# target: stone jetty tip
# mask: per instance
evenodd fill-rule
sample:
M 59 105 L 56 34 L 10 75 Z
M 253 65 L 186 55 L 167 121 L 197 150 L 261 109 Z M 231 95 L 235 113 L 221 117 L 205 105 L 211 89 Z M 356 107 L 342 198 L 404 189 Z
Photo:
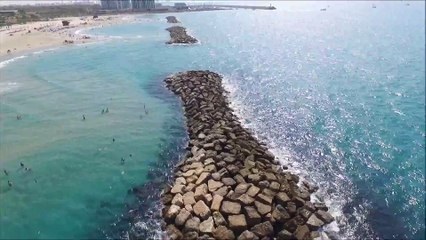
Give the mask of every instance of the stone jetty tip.
M 166 18 L 168 23 L 180 23 L 175 16 L 167 16 Z
M 171 39 L 167 42 L 165 43 L 170 44 L 177 44 L 175 43 L 184 44 L 191 44 L 196 43 L 199 41 L 198 40 L 191 36 L 187 34 L 186 30 L 184 27 L 178 26 L 173 26 L 168 28 L 165 30 L 169 31 Z

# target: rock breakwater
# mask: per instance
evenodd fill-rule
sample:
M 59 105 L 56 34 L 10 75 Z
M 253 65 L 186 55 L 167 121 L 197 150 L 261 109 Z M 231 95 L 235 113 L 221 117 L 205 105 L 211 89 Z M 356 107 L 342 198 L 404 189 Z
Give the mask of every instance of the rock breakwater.
M 167 16 L 166 18 L 168 23 L 180 23 L 175 16 Z
M 317 189 L 305 181 L 299 183 L 299 177 L 290 173 L 279 163 L 268 149 L 253 137 L 249 130 L 243 128 L 230 107 L 222 85 L 222 79 L 219 74 L 208 71 L 187 71 L 165 79 L 166 86 L 181 98 L 184 106 L 189 139 L 187 156 L 177 164 L 174 174 L 174 182 L 163 191 L 161 198 L 164 207 L 162 211 L 163 227 L 170 239 L 312 239 L 320 236 L 318 229 L 334 220 L 324 203 L 311 203 L 310 195 Z
M 198 40 L 191 36 L 187 34 L 186 30 L 184 27 L 178 26 L 175 26 L 165 29 L 170 32 L 170 35 L 171 39 L 167 42 L 165 43 L 169 44 L 173 44 L 177 43 L 184 44 L 191 44 L 196 43 L 199 41 Z

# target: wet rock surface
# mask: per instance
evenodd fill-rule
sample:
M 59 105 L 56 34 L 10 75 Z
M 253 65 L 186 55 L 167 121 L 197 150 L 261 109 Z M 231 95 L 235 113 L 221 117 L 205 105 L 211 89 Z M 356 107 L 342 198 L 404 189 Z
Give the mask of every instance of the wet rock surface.
M 189 138 L 187 155 L 177 166 L 174 173 L 174 181 L 163 191 L 161 200 L 164 206 L 162 213 L 164 223 L 163 228 L 171 239 L 184 239 L 188 238 L 213 239 L 310 239 L 318 234 L 317 230 L 333 220 L 324 203 L 312 203 L 309 196 L 316 188 L 304 182 L 299 184 L 299 178 L 285 170 L 266 147 L 258 142 L 247 129 L 243 128 L 231 109 L 222 85 L 222 77 L 214 72 L 206 71 L 189 71 L 174 75 L 165 79 L 166 86 L 182 99 Z
M 167 16 L 166 18 L 168 23 L 180 23 L 175 16 Z
M 196 43 L 199 41 L 198 40 L 191 36 L 187 34 L 187 32 L 185 28 L 181 26 L 174 26 L 166 29 L 168 31 L 169 31 L 171 39 L 167 42 L 165 43 L 170 44 L 177 44 L 175 43 L 184 44 L 191 44 Z

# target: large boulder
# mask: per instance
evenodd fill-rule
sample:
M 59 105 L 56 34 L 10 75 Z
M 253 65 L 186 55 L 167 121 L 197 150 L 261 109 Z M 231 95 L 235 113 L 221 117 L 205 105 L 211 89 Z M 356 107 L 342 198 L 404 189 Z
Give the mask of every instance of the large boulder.
M 326 223 L 330 223 L 335 220 L 334 219 L 329 213 L 322 210 L 318 210 L 316 213 L 317 217 Z
M 198 232 L 199 231 L 200 219 L 197 217 L 193 217 L 191 218 L 186 221 L 184 229 L 187 231 L 194 231 Z
M 207 219 L 211 214 L 211 212 L 209 208 L 204 202 L 205 201 L 199 200 L 193 207 L 194 213 L 199 217 L 202 219 Z
M 247 230 L 245 230 L 245 231 L 241 233 L 239 237 L 238 236 L 237 240 L 257 240 L 260 238 L 258 237 L 253 233 Z
M 221 225 L 216 228 L 213 233 L 213 237 L 218 240 L 233 240 L 235 239 L 235 235 L 234 235 L 233 231 L 230 230 L 226 227 Z
M 208 190 L 212 193 L 225 184 L 221 183 L 223 182 L 217 181 L 211 179 L 209 180 L 208 181 Z
M 268 221 L 264 222 L 263 222 L 252 227 L 251 230 L 252 232 L 261 238 L 263 237 L 270 236 L 273 234 L 274 230 L 272 224 Z
M 213 197 L 213 198 L 211 206 L 211 210 L 214 211 L 219 211 L 220 209 L 221 204 L 223 200 L 223 197 L 217 194 L 216 193 Z
M 309 228 L 309 229 L 313 230 L 317 230 L 320 227 L 324 225 L 324 222 L 318 218 L 315 214 L 312 214 L 307 221 L 306 224 Z
M 175 205 L 171 205 L 168 209 L 164 217 L 165 217 L 166 220 L 171 220 L 175 218 L 178 214 L 179 213 L 181 208 L 179 206 Z
M 227 223 L 225 219 L 222 214 L 218 211 L 214 211 L 212 215 L 216 226 L 223 225 L 227 225 Z
M 174 205 L 176 205 L 182 208 L 183 206 L 184 208 L 184 204 L 182 195 L 179 193 L 177 193 L 174 197 L 171 202 Z
M 221 208 L 221 212 L 228 214 L 239 214 L 241 211 L 241 204 L 239 203 L 228 201 L 223 201 L 222 204 Z
M 257 210 L 261 215 L 265 215 L 271 212 L 271 205 L 264 204 L 258 201 L 255 201 L 255 205 Z
M 168 225 L 166 229 L 166 231 L 169 237 L 169 239 L 174 240 L 183 239 L 183 234 L 179 231 L 181 230 L 177 229 L 174 225 Z
M 248 224 L 248 225 L 253 226 L 261 222 L 261 217 L 260 215 L 255 208 L 250 206 L 247 206 L 243 209 L 245 209 L 246 217 Z
M 212 233 L 214 229 L 214 222 L 212 217 L 209 217 L 209 218 L 202 222 L 201 222 L 199 226 L 200 232 L 205 233 Z
M 244 214 L 240 214 L 238 215 L 232 215 L 228 216 L 228 219 L 229 227 L 236 232 L 240 232 L 246 229 L 247 229 L 247 223 Z
M 178 215 L 177 215 L 175 219 L 175 223 L 177 226 L 181 226 L 185 224 L 186 221 L 190 216 L 191 215 L 190 212 L 185 209 L 181 209 L 181 210 Z
M 188 205 L 194 205 L 196 202 L 194 196 L 194 192 L 190 191 L 191 192 L 187 192 L 183 195 L 182 200 L 183 198 L 183 202 L 185 206 Z
M 307 225 L 300 225 L 302 226 L 298 226 L 294 234 L 297 240 L 303 240 L 310 239 L 310 231 Z

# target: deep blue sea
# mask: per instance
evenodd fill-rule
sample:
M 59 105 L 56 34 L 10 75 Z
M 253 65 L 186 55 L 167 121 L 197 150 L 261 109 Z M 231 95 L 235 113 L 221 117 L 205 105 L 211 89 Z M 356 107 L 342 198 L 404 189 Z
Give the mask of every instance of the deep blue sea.
M 0 239 L 23 238 L 40 239 L 117 237 L 116 231 L 126 231 L 123 216 L 138 202 L 129 189 L 148 184 L 153 196 L 161 190 L 154 177 L 171 171 L 169 163 L 176 161 L 184 149 L 186 137 L 182 112 L 178 99 L 165 89 L 162 80 L 170 74 L 191 69 L 207 69 L 221 73 L 233 107 L 244 125 L 254 131 L 291 170 L 320 187 L 315 199 L 327 202 L 336 221 L 324 230 L 341 239 L 425 239 L 425 2 L 390 1 L 386 2 L 276 2 L 277 11 L 243 10 L 185 13 L 175 14 L 192 35 L 201 41 L 193 46 L 172 46 L 164 44 L 169 38 L 164 14 L 139 15 L 139 22 L 82 31 L 102 40 L 91 44 L 64 47 L 31 54 L 0 64 Z M 143 218 L 149 231 L 155 231 L 159 226 Z M 139 210 L 153 211 L 156 207 L 142 205 Z M 20 167 L 20 161 L 32 170 L 28 171 Z M 7 180 L 13 182 L 13 188 L 8 187 Z M 100 113 L 108 107 L 109 113 Z

